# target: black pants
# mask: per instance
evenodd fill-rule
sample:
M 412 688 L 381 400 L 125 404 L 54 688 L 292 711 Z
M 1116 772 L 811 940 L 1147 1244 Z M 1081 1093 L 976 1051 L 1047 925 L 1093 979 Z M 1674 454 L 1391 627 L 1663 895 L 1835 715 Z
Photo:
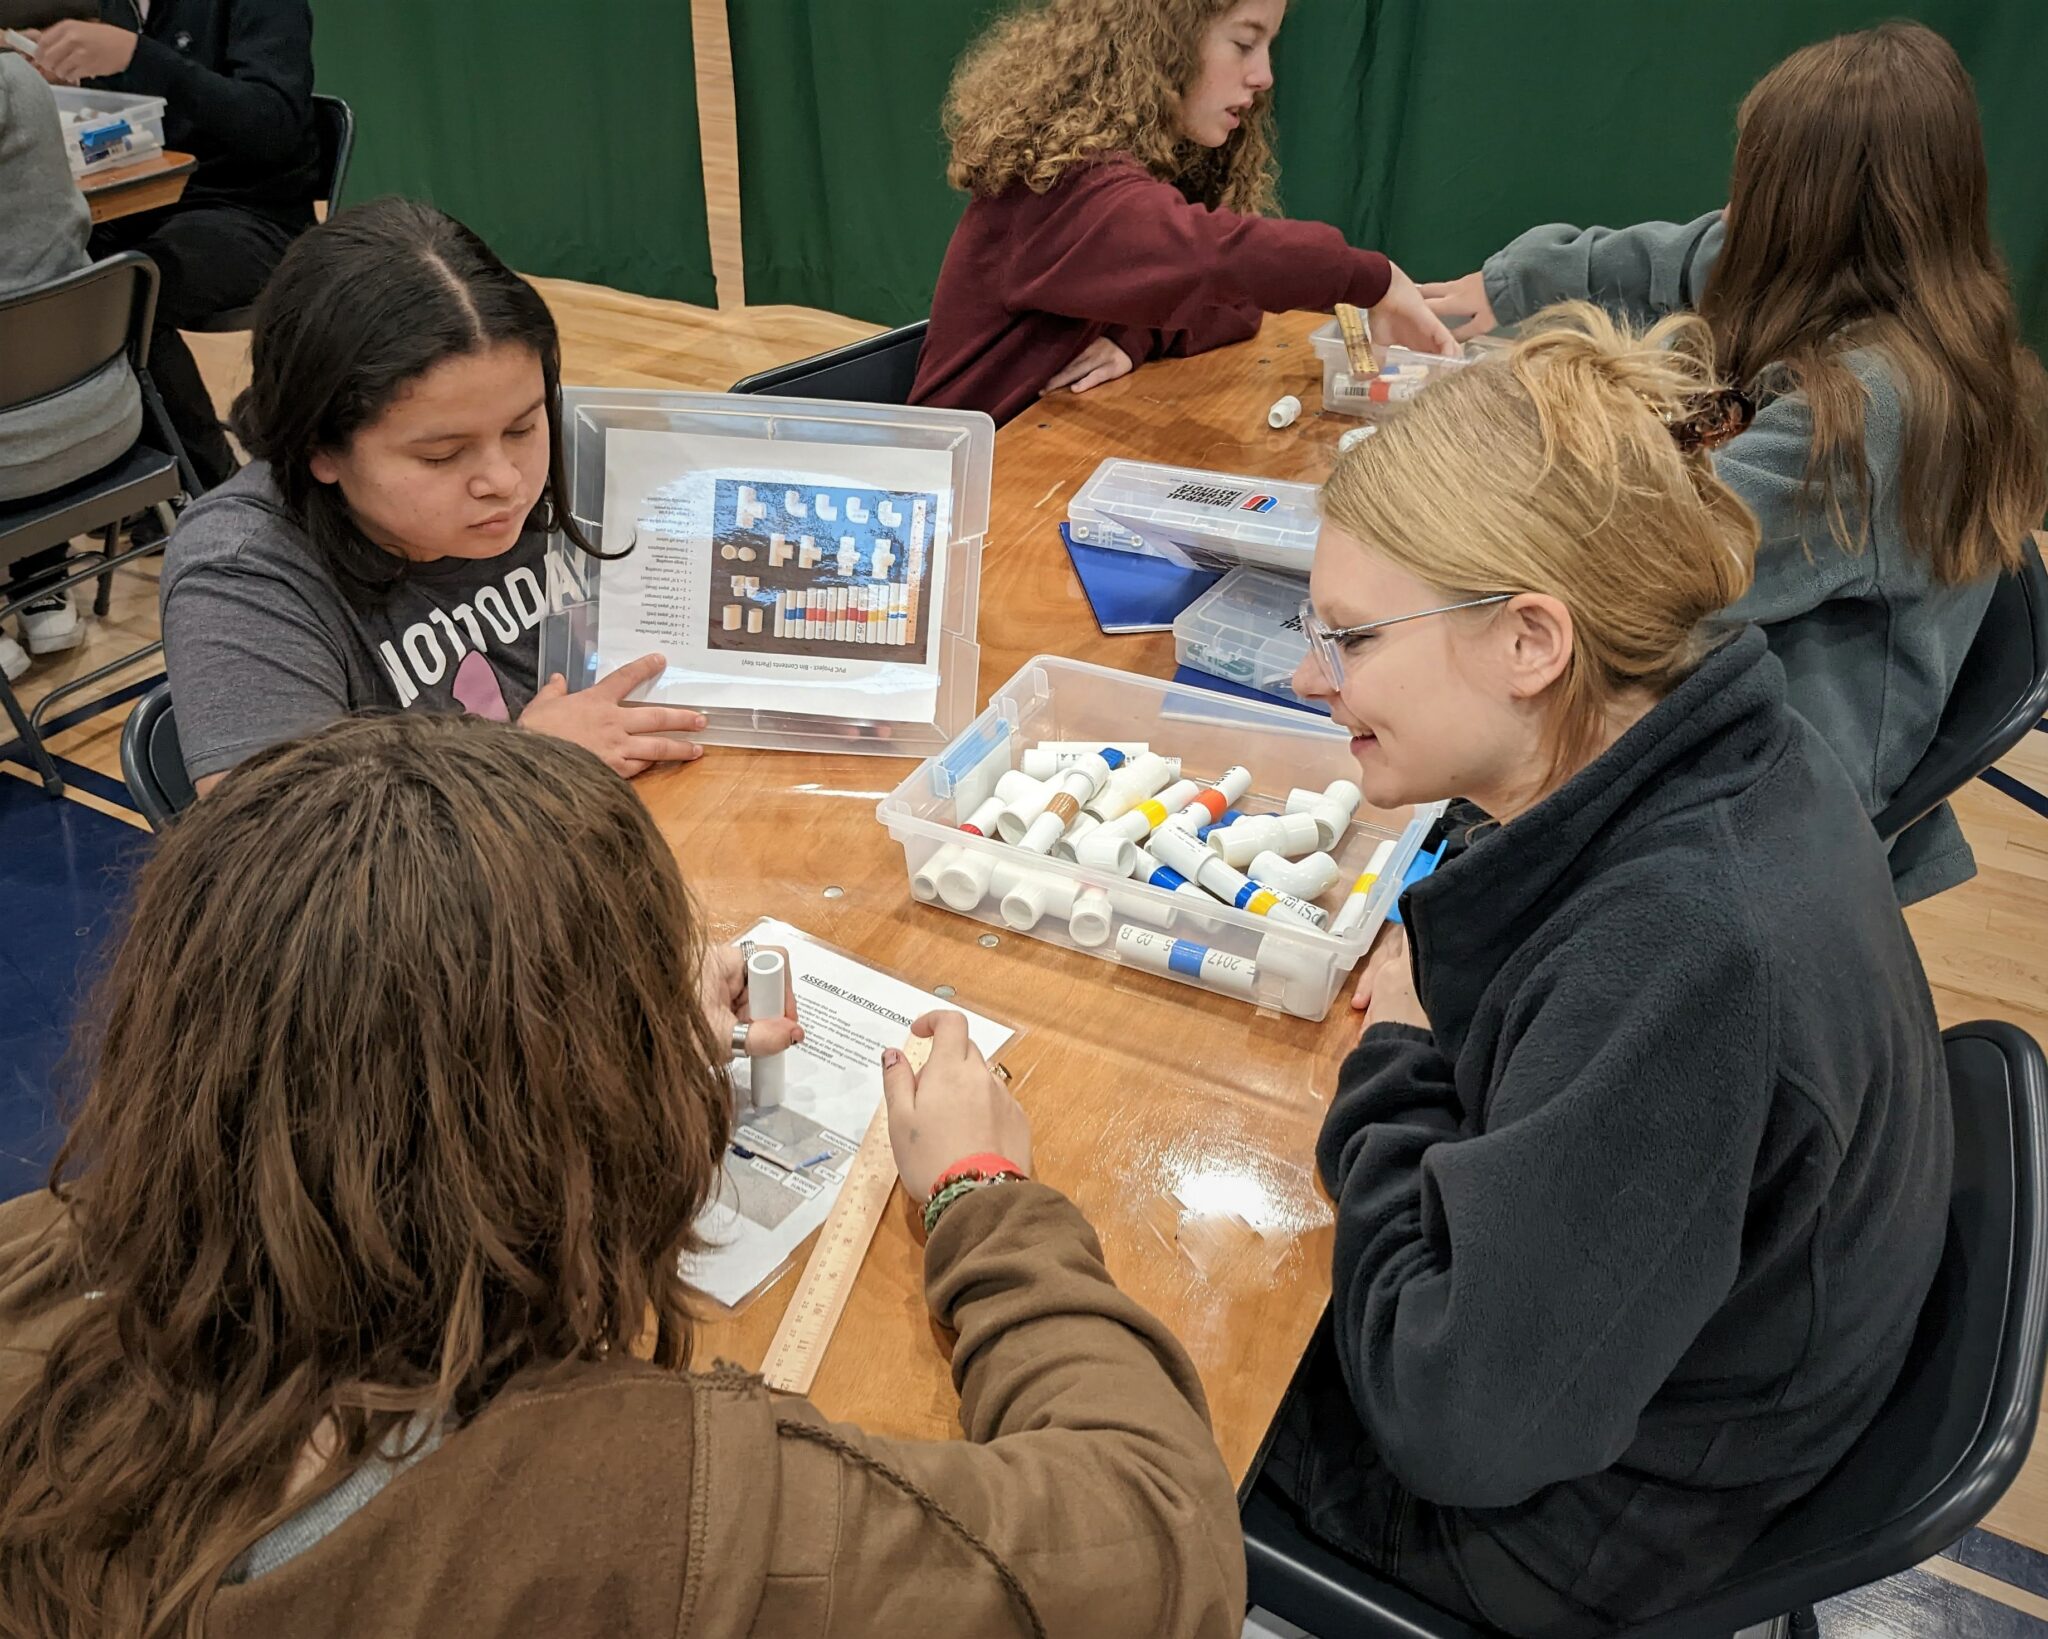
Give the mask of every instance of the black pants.
M 191 353 L 178 331 L 196 328 L 224 313 L 253 303 L 294 237 L 312 221 L 295 224 L 228 204 L 202 202 L 140 213 L 101 225 L 92 232 L 91 253 L 96 260 L 127 250 L 140 250 L 157 264 L 160 280 L 149 366 L 171 420 L 197 472 L 202 488 L 212 488 L 232 475 L 238 465 Z
M 29 588 L 30 583 L 45 576 L 54 578 L 62 573 L 69 548 L 67 544 L 59 545 L 18 559 L 9 565 L 9 582 L 4 586 L 0 586 L 0 601 L 19 596 Z
M 1358 1419 L 1334 1357 L 1325 1322 L 1280 1410 L 1259 1483 L 1279 1495 L 1306 1531 L 1329 1547 L 1467 1623 L 1553 1639 L 1570 1639 L 1609 1631 L 1613 1625 L 1578 1607 L 1536 1579 L 1469 1518 L 1416 1497 L 1386 1468 Z

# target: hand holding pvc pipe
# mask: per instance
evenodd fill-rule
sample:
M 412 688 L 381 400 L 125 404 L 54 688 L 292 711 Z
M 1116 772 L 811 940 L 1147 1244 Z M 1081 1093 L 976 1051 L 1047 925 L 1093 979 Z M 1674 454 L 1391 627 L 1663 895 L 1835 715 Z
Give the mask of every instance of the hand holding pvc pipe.
M 746 1055 L 751 1058 L 779 1054 L 803 1042 L 805 1034 L 798 1020 L 793 986 L 785 985 L 785 1007 L 780 1017 L 755 1018 L 749 1003 L 745 953 L 738 946 L 724 945 L 706 949 L 700 976 L 700 1002 L 708 1024 L 722 1051 L 728 1045 L 736 1023 L 746 1023 Z M 781 955 L 786 967 L 787 951 L 780 946 L 755 946 L 757 954 L 771 952 Z

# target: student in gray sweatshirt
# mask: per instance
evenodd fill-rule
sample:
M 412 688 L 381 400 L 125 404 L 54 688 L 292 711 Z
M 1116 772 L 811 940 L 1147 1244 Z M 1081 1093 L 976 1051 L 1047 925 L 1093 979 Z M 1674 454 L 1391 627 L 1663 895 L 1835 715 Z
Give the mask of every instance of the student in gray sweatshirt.
M 1432 385 L 1335 466 L 1312 576 L 1311 652 L 1294 681 L 1351 731 L 1365 797 L 1381 807 L 1462 795 L 1477 807 L 1456 854 L 1403 896 L 1404 943 L 1373 973 L 1366 1031 L 1341 1071 L 1316 1154 L 1337 1214 L 1329 1331 L 1286 1407 L 1267 1473 L 1316 1534 L 1462 1618 L 1545 1638 L 1607 1632 L 1702 1592 L 1852 1447 L 1893 1387 L 1941 1251 L 1951 1166 L 1951 1115 L 1936 1017 L 1877 840 L 1839 761 L 1786 701 L 1784 667 L 1754 627 L 1729 633 L 1713 617 L 1745 591 L 1757 529 L 1705 451 L 1724 424 L 1704 322 L 1674 315 L 1641 339 L 1579 303 L 1491 362 Z
M 88 267 L 89 207 L 69 171 L 58 109 L 50 88 L 21 55 L 0 48 L 0 201 L 4 201 L 5 230 L 0 232 L 0 296 L 13 295 Z M 0 413 L 0 501 L 17 500 L 69 484 L 114 460 L 133 444 L 141 427 L 141 401 L 135 376 L 124 356 L 64 393 Z M 29 649 L 43 654 L 75 646 L 82 634 L 66 598 L 33 600 L 23 612 Z M 60 546 L 12 563 L 0 597 L 14 595 L 61 565 L 66 549 Z M 0 631 L 0 665 L 11 679 L 26 669 L 29 654 L 11 637 Z
M 234 428 L 253 460 L 184 513 L 167 549 L 160 599 L 165 655 L 186 769 L 201 797 L 246 757 L 366 708 L 470 713 L 576 741 L 629 777 L 659 763 L 696 760 L 703 715 L 681 707 L 624 703 L 628 693 L 662 675 L 663 656 L 645 655 L 572 694 L 561 675 L 538 676 L 549 580 L 577 572 L 545 552 L 550 531 L 597 557 L 564 507 L 558 332 L 543 299 L 467 228 L 427 204 L 390 198 L 345 210 L 294 241 L 257 304 L 249 386 L 234 404 Z
M 1773 69 L 1743 104 L 1728 208 L 1683 224 L 1655 222 L 1620 230 L 1549 225 L 1529 230 L 1465 279 L 1423 287 L 1438 313 L 1473 315 L 1461 334 L 1518 321 L 1554 301 L 1585 298 L 1637 318 L 1696 308 L 1711 322 L 1723 367 L 1760 405 L 1753 427 L 1721 452 L 1717 467 L 1763 525 L 1754 587 L 1729 613 L 1762 625 L 1787 674 L 1792 701 L 1846 764 L 1866 811 L 1882 809 L 1926 752 L 1999 574 L 2011 568 L 2048 502 L 2048 393 L 2038 361 L 2021 344 L 2010 289 L 1990 237 L 1982 137 L 1972 84 L 1948 43 L 1918 24 L 1894 23 L 1809 46 Z M 1904 904 L 1967 880 L 1975 862 L 1947 805 L 1893 849 L 1890 867 Z

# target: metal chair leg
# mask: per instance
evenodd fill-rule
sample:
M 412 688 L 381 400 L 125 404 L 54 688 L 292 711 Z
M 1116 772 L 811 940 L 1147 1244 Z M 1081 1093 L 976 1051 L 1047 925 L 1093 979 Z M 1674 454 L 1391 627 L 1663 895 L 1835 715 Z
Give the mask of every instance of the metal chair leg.
M 93 609 L 97 617 L 106 618 L 110 608 L 113 573 L 110 569 L 99 574 Z M 120 533 L 120 524 L 118 520 L 108 525 L 102 535 L 103 557 L 110 562 L 116 555 Z
M 82 692 L 118 672 L 159 655 L 162 651 L 163 643 L 159 640 L 116 657 L 82 676 L 71 679 L 49 691 L 28 716 L 30 722 L 39 734 L 46 715 L 54 705 L 76 693 Z M 112 709 L 113 702 L 102 702 L 89 709 L 88 716 Z
M 57 768 L 30 719 L 24 712 L 10 683 L 0 676 L 0 698 L 19 738 L 27 749 L 30 758 L 40 775 L 46 790 L 51 796 L 62 796 L 64 785 Z

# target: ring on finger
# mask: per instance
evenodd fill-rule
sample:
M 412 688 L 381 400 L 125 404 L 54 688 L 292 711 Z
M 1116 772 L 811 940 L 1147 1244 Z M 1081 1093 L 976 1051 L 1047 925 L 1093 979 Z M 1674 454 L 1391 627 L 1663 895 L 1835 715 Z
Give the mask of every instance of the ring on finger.
M 734 1056 L 744 1056 L 747 1049 L 747 1037 L 749 1026 L 746 1021 L 736 1020 L 732 1027 L 729 1040 L 729 1045 Z

